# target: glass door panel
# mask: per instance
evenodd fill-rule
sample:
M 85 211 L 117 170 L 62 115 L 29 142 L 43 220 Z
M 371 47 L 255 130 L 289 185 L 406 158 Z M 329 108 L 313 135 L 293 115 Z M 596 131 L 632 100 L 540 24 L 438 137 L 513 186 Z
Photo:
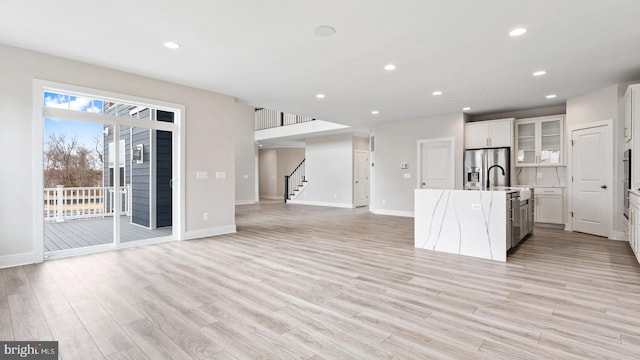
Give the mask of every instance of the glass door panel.
M 98 245 L 113 244 L 113 204 L 114 200 L 112 188 L 105 184 L 105 180 L 109 175 L 104 171 L 109 159 L 105 157 L 105 150 L 108 145 L 104 130 L 106 126 L 99 123 L 44 118 L 43 156 L 44 202 L 43 206 L 44 218 L 44 253 L 83 248 Z
M 516 134 L 517 132 L 517 154 L 516 161 L 523 164 L 530 163 L 535 163 L 536 159 L 536 132 L 535 123 L 521 123 L 523 124 L 517 124 Z
M 124 198 L 127 198 L 126 212 L 123 212 L 120 218 L 120 242 L 124 243 L 139 240 L 163 237 L 172 235 L 172 191 L 171 187 L 172 169 L 172 132 L 163 131 L 140 127 L 120 126 L 120 138 L 125 141 L 126 147 L 125 153 L 127 174 L 121 190 Z

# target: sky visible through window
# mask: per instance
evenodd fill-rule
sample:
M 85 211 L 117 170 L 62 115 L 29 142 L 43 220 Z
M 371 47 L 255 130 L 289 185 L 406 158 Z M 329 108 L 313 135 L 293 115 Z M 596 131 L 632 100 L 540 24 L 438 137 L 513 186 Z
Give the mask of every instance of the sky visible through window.
M 102 146 L 103 136 L 102 137 L 103 125 L 98 123 L 76 121 L 44 118 L 44 140 L 45 152 L 47 149 L 47 142 L 51 134 L 61 135 L 64 134 L 69 139 L 76 137 L 80 145 L 81 145 L 93 150 L 96 146 L 96 138 L 99 142 L 99 146 Z M 46 107 L 66 109 L 85 112 L 103 113 L 103 101 L 98 99 L 53 93 L 54 92 L 44 92 L 44 106 Z

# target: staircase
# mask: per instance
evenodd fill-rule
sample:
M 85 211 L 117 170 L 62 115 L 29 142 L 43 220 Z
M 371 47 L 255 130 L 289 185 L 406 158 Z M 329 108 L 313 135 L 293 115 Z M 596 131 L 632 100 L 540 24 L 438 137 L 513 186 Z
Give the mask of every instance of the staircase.
M 307 183 L 305 175 L 305 159 L 303 159 L 293 171 L 290 175 L 285 175 L 284 192 L 284 200 L 285 204 L 288 200 L 294 200 L 302 190 L 303 190 Z

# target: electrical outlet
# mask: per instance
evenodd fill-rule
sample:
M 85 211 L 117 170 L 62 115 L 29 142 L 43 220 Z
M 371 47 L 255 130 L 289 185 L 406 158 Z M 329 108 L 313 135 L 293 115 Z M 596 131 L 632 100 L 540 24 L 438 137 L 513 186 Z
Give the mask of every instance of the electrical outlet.
M 540 179 L 541 179 L 543 175 L 542 172 L 537 172 L 537 178 Z
M 206 212 L 204 213 L 203 214 L 203 219 L 204 221 L 208 221 L 209 217 L 208 213 Z

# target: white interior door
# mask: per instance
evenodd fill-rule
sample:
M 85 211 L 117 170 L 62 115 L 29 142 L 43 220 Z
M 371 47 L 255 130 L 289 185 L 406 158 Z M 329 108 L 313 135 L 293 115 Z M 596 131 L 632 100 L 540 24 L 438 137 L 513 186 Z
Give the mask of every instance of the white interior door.
M 354 153 L 354 202 L 356 207 L 368 206 L 369 192 L 369 153 L 366 151 L 356 150 Z
M 418 143 L 419 182 L 417 188 L 444 189 L 454 189 L 455 162 L 454 153 L 454 138 L 447 138 L 445 139 L 421 140 Z
M 577 231 L 607 237 L 610 229 L 610 217 L 613 191 L 612 186 L 613 160 L 611 130 L 609 125 L 604 125 L 576 130 L 572 131 L 571 137 L 572 147 L 572 195 L 573 229 Z

